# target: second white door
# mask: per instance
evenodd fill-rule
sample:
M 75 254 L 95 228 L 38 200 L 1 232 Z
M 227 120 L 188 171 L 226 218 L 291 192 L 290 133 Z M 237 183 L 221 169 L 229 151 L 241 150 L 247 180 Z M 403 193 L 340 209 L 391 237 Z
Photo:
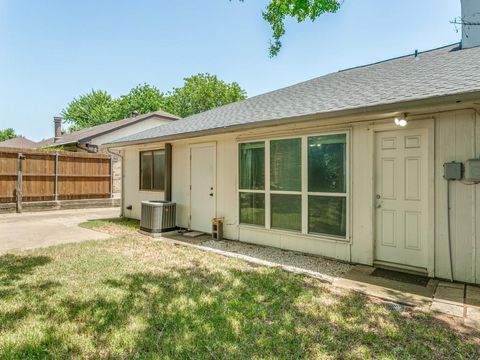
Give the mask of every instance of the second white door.
M 190 228 L 193 230 L 209 233 L 211 232 L 211 219 L 215 217 L 216 211 L 215 206 L 216 192 L 215 175 L 216 171 L 215 167 L 216 159 L 216 146 L 211 144 L 204 145 L 195 145 L 190 148 Z
M 376 239 L 375 256 L 377 261 L 425 269 L 427 268 L 428 254 L 427 249 L 428 239 L 428 129 L 412 129 L 381 132 L 376 134 Z

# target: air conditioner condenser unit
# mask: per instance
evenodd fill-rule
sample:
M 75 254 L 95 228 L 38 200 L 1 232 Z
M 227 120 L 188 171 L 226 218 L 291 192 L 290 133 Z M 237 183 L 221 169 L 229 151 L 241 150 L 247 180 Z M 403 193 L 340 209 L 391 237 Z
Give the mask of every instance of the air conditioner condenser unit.
M 141 206 L 141 214 L 140 229 L 141 231 L 152 235 L 172 231 L 176 229 L 176 204 L 168 201 L 142 201 Z

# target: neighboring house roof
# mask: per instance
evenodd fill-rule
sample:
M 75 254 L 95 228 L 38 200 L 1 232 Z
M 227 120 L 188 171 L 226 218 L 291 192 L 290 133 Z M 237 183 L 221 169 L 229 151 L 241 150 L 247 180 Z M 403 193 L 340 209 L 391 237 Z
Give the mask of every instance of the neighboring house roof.
M 209 133 L 213 130 L 222 131 L 233 127 L 258 125 L 272 120 L 291 119 L 315 115 L 340 113 L 345 111 L 398 103 L 480 91 L 480 47 L 460 50 L 459 43 L 445 47 L 413 55 L 406 56 L 330 74 L 251 98 L 214 109 L 120 139 L 111 144 L 147 142 L 151 140 L 184 137 L 193 134 Z
M 28 139 L 24 137 L 18 136 L 20 137 L 16 137 L 0 142 L 0 147 L 18 148 L 33 149 L 37 148 L 37 143 Z
M 36 146 L 40 148 L 44 147 L 57 146 L 80 143 L 88 143 L 91 139 L 119 129 L 139 122 L 148 119 L 156 117 L 159 118 L 171 120 L 177 120 L 178 117 L 163 111 L 157 111 L 137 116 L 132 118 L 128 118 L 99 125 L 70 133 L 63 134 L 61 138 L 54 142 L 54 137 L 38 142 Z

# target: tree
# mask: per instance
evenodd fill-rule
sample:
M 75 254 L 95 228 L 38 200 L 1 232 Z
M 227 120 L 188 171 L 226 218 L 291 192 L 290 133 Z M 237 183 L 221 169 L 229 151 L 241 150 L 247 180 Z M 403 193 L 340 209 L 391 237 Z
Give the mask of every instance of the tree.
M 239 86 L 237 82 L 227 83 L 217 78 L 217 76 L 208 74 L 197 74 L 184 79 L 184 86 L 180 88 L 174 88 L 168 95 L 165 100 L 166 110 L 183 118 L 195 114 L 220 106 L 246 99 L 246 91 Z
M 69 130 L 78 130 L 109 122 L 114 120 L 113 112 L 114 102 L 110 94 L 102 90 L 92 90 L 90 93 L 83 95 L 69 103 L 66 108 L 62 111 L 62 115 L 67 122 L 71 125 Z
M 272 39 L 270 42 L 269 51 L 270 57 L 277 56 L 282 46 L 281 39 L 285 33 L 285 18 L 290 17 L 296 19 L 299 23 L 308 20 L 314 21 L 320 16 L 325 13 L 334 13 L 338 11 L 341 5 L 341 0 L 270 0 L 266 8 L 262 13 L 264 20 L 270 24 L 272 31 Z
M 0 141 L 5 141 L 18 136 L 15 132 L 13 128 L 6 128 L 8 129 L 0 130 Z
M 114 105 L 113 116 L 115 120 L 126 118 L 131 116 L 135 113 L 139 114 L 143 114 L 163 109 L 165 104 L 164 96 L 156 87 L 146 84 L 139 85 L 134 88 L 126 95 L 124 95 L 114 101 Z

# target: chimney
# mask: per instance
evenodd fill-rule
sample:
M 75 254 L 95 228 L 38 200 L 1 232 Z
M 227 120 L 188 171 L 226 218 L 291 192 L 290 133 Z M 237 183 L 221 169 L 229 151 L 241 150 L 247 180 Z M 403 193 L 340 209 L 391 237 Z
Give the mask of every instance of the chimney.
M 462 31 L 462 48 L 465 49 L 480 46 L 480 0 L 461 0 L 462 13 L 461 17 Z
M 62 134 L 62 118 L 60 117 L 54 117 L 55 134 L 54 139 L 55 142 L 59 140 L 61 138 Z

